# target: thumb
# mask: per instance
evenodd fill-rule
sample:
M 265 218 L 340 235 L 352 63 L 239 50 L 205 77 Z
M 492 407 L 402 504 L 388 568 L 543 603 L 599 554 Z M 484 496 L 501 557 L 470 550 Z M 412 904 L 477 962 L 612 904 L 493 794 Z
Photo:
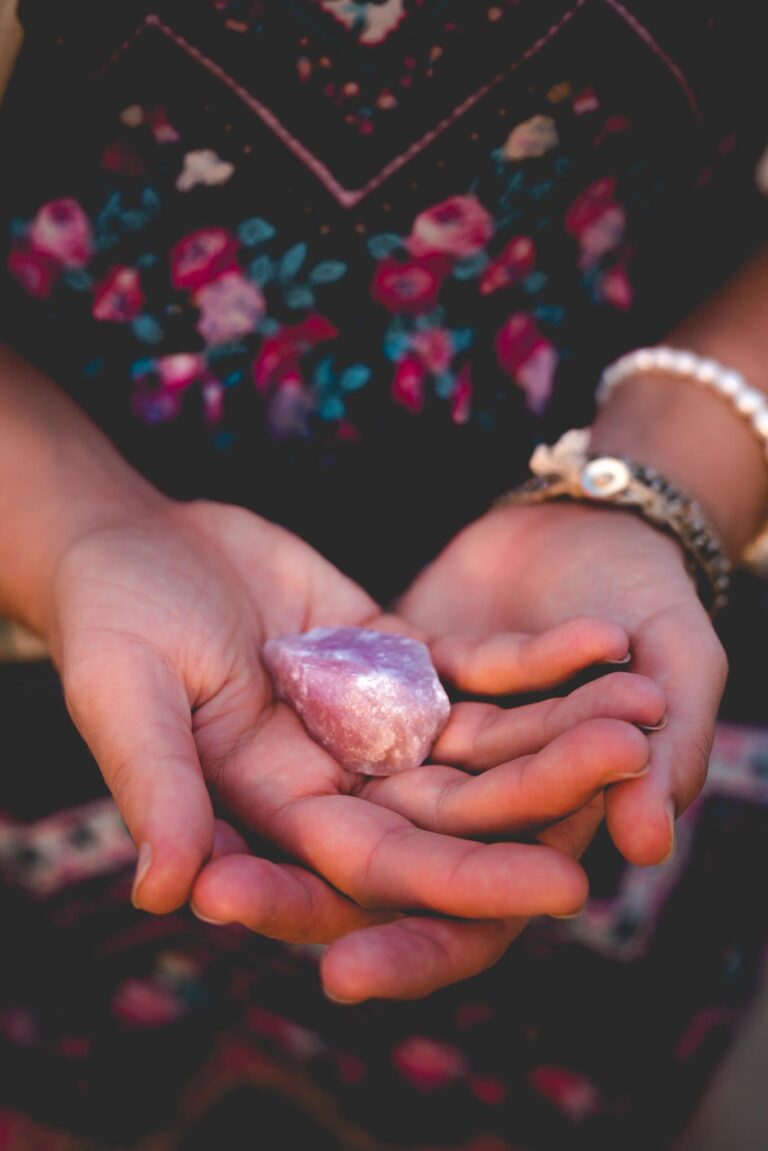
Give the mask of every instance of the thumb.
M 120 644 L 109 644 L 63 670 L 62 676 L 68 708 L 76 725 L 98 763 L 140 854 L 133 893 L 135 906 L 160 914 L 176 909 L 186 901 L 198 871 L 212 851 L 214 830 L 213 811 L 193 739 L 191 709 L 182 681 L 156 653 L 141 644 L 127 651 Z

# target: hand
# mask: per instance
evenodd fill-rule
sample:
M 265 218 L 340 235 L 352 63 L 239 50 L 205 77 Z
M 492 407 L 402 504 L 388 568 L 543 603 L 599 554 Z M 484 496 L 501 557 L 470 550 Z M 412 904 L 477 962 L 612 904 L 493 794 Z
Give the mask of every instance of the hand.
M 175 505 L 164 502 L 161 507 L 83 534 L 65 553 L 54 578 L 52 646 L 72 715 L 102 769 L 141 854 L 134 899 L 146 910 L 165 911 L 184 903 L 213 843 L 212 796 L 238 823 L 272 843 L 302 865 L 303 891 L 319 892 L 314 926 L 308 919 L 308 907 L 282 900 L 284 919 L 275 933 L 288 938 L 333 938 L 355 925 L 381 921 L 381 910 L 417 909 L 475 918 L 575 910 L 585 898 L 585 879 L 577 865 L 548 849 L 517 844 L 482 845 L 420 829 L 396 811 L 368 802 L 372 782 L 345 771 L 310 738 L 294 712 L 274 697 L 259 655 L 264 639 L 321 625 L 375 625 L 380 612 L 368 597 L 299 539 L 243 510 L 211 504 Z M 277 882 L 298 873 L 261 861 Z M 204 883 L 197 896 L 203 914 L 213 915 Z
M 540 823 L 556 822 L 556 828 L 539 833 L 538 841 L 577 859 L 602 818 L 601 792 L 607 784 L 647 770 L 648 742 L 632 724 L 655 723 L 664 712 L 664 699 L 657 686 L 639 676 L 618 673 L 601 684 L 588 684 L 565 698 L 506 711 L 486 705 L 458 705 L 433 752 L 439 763 L 455 762 L 481 774 L 476 777 L 442 766 L 427 766 L 387 778 L 357 781 L 357 794 L 409 817 L 416 825 L 456 835 L 528 834 Z M 246 843 L 229 828 L 220 827 L 213 862 L 205 868 L 194 889 L 197 912 L 220 922 L 236 921 L 267 935 L 331 944 L 321 963 L 327 993 L 353 1003 L 370 997 L 413 998 L 480 972 L 499 958 L 528 921 L 524 916 L 471 922 L 412 915 L 359 930 L 350 902 L 305 870 L 252 857 Z M 519 689 L 554 683 L 593 663 L 626 654 L 627 638 L 620 628 L 597 621 L 576 621 L 544 636 L 517 653 L 515 679 Z M 381 619 L 377 627 L 403 626 L 396 621 Z M 578 820 L 565 817 L 579 809 Z
M 504 633 L 538 633 L 579 615 L 620 625 L 631 637 L 632 669 L 657 683 L 666 698 L 666 727 L 651 736 L 650 770 L 644 778 L 611 785 L 605 796 L 606 822 L 616 845 L 630 862 L 642 865 L 662 863 L 671 853 L 674 842 L 673 820 L 694 800 L 704 782 L 716 715 L 727 671 L 724 653 L 688 577 L 677 544 L 631 514 L 615 510 L 550 505 L 496 509 L 461 532 L 411 587 L 398 608 L 405 619 L 431 637 L 434 657 L 442 673 L 469 692 L 491 694 L 509 692 L 521 644 Z
M 398 918 L 401 908 L 476 918 L 574 912 L 586 898 L 585 878 L 576 864 L 546 846 L 505 843 L 488 846 L 428 831 L 440 806 L 440 787 L 424 798 L 425 768 L 413 773 L 419 796 L 389 794 L 386 807 L 369 801 L 382 782 L 365 780 L 344 771 L 310 739 L 291 709 L 275 701 L 258 653 L 265 638 L 321 625 L 377 625 L 378 609 L 368 597 L 295 537 L 242 510 L 209 504 L 163 504 L 81 535 L 59 562 L 54 583 L 51 643 L 74 719 L 102 768 L 137 844 L 142 845 L 135 900 L 147 910 L 166 911 L 185 901 L 195 880 L 194 905 L 203 918 L 241 922 L 277 938 L 326 942 L 349 936 L 326 955 L 325 978 L 329 990 L 349 994 L 349 955 L 368 956 L 366 984 L 357 983 L 355 994 L 422 994 L 489 962 L 487 929 L 438 919 Z M 585 754 L 577 802 L 616 772 L 642 770 L 648 753 L 641 735 L 626 724 L 614 723 L 616 738 L 596 771 Z M 214 844 L 211 794 L 240 823 L 278 846 L 295 864 L 257 858 L 232 848 L 234 832 L 225 832 L 226 856 L 204 866 Z M 626 645 L 626 636 L 611 626 L 590 637 L 567 658 L 578 665 Z M 588 703 L 561 718 L 564 755 L 575 749 L 563 728 L 592 714 Z M 575 736 L 581 747 L 606 745 L 586 723 Z M 494 947 L 513 930 L 507 923 L 493 926 Z M 412 822 L 398 810 L 410 806 L 420 818 Z M 411 965 L 404 971 L 397 958 L 407 955 Z M 509 823 L 525 821 L 511 809 Z M 558 753 L 547 752 L 550 770 Z

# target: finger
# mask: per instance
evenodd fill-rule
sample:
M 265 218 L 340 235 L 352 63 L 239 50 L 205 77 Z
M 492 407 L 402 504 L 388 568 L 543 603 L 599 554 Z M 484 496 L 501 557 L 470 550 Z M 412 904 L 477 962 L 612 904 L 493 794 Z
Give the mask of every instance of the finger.
M 584 807 L 569 817 L 540 832 L 537 837 L 539 841 L 575 859 L 579 859 L 589 845 L 604 817 L 604 792 L 596 796 Z
M 63 677 L 68 707 L 77 726 L 98 763 L 140 854 L 133 895 L 136 906 L 158 914 L 170 911 L 185 903 L 199 868 L 209 856 L 213 845 L 213 812 L 192 736 L 190 706 L 183 685 L 160 658 L 144 647 L 128 650 L 109 648 L 94 651 L 87 662 L 64 668 Z
M 203 921 L 220 925 L 238 923 L 262 935 L 288 942 L 327 944 L 349 932 L 390 921 L 393 913 L 364 910 L 340 894 L 317 876 L 297 866 L 274 862 L 248 854 L 235 853 L 208 863 L 199 876 L 192 892 L 192 911 Z
M 566 680 L 580 670 L 601 662 L 624 662 L 629 654 L 629 636 L 622 627 L 602 619 L 582 617 L 570 620 L 537 635 L 507 632 L 484 637 L 458 635 L 434 639 L 431 645 L 433 659 L 439 672 L 462 690 L 479 694 L 503 694 L 548 688 Z
M 250 742 L 229 759 L 217 781 L 217 790 L 240 826 L 247 827 L 268 839 L 359 904 L 374 908 L 423 909 L 472 918 L 504 918 L 514 915 L 566 913 L 581 906 L 586 898 L 586 878 L 578 865 L 545 847 L 517 844 L 483 845 L 421 830 L 396 813 L 352 795 L 338 794 L 340 787 L 356 788 L 360 780 L 340 769 L 333 759 L 309 739 L 296 715 L 281 704 Z
M 248 854 L 250 849 L 248 843 L 232 825 L 221 819 L 216 819 L 214 826 L 214 840 L 211 861 L 235 854 Z
M 558 736 L 536 754 L 511 761 L 474 777 L 451 768 L 423 767 L 369 783 L 362 795 L 397 812 L 422 828 L 452 836 L 498 836 L 519 835 L 559 821 L 585 805 L 606 785 L 646 772 L 650 753 L 647 739 L 635 726 L 616 720 L 592 719 Z
M 435 745 L 430 757 L 434 762 L 459 766 L 466 770 L 483 770 L 519 756 L 534 754 L 569 729 L 589 720 L 602 717 L 653 727 L 661 721 L 665 711 L 665 699 L 661 688 L 650 678 L 624 672 L 615 672 L 580 687 L 566 696 L 519 707 L 505 708 L 483 703 L 457 703 L 452 709 L 448 724 Z
M 281 845 L 361 905 L 378 908 L 427 909 L 446 915 L 474 918 L 503 918 L 513 915 L 564 914 L 581 907 L 586 897 L 586 878 L 576 864 L 545 847 L 523 844 L 482 844 L 420 830 L 398 814 L 354 797 L 336 796 L 301 800 L 285 812 L 279 834 Z
M 667 700 L 667 725 L 649 737 L 651 753 L 650 771 L 645 779 L 612 787 L 606 797 L 606 821 L 616 846 L 630 862 L 640 865 L 662 864 L 674 848 L 674 815 L 682 812 L 700 792 L 705 779 L 717 711 L 728 671 L 723 651 L 702 608 L 694 601 L 663 613 L 644 628 L 635 640 L 636 667 L 659 682 Z
M 524 919 L 472 922 L 416 917 L 408 917 L 389 924 L 351 933 L 332 945 L 321 960 L 321 978 L 327 995 L 339 1002 L 353 1004 L 375 997 L 389 999 L 416 999 L 427 995 L 438 989 L 480 973 L 499 960 L 526 923 Z

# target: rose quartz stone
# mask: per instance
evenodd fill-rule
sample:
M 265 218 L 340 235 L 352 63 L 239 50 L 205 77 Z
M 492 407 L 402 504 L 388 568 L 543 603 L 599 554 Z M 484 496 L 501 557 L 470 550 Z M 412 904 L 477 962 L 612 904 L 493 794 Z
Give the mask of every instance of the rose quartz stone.
M 289 703 L 299 714 L 311 736 L 346 769 L 370 775 L 388 775 L 421 765 L 449 718 L 450 702 L 437 676 L 426 645 L 401 636 L 352 627 L 335 628 L 316 628 L 304 634 L 269 640 L 262 651 L 279 697 Z

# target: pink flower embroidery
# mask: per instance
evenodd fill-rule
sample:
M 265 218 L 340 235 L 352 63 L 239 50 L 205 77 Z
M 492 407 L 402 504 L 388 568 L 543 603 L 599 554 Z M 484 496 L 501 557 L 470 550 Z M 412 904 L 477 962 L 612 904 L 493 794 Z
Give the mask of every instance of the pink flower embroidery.
M 312 392 L 300 379 L 288 378 L 281 382 L 269 405 L 267 420 L 272 437 L 279 440 L 297 437 L 305 437 L 309 430 L 309 420 L 314 408 L 314 397 Z
M 44 299 L 49 296 L 60 273 L 60 266 L 53 259 L 38 251 L 16 246 L 12 249 L 8 257 L 7 266 L 10 272 L 30 295 L 38 299 Z
M 565 218 L 565 228 L 578 242 L 581 252 L 580 263 L 583 268 L 594 263 L 621 243 L 626 225 L 626 213 L 616 199 L 616 180 L 612 177 L 606 177 L 597 181 L 582 192 L 568 209 Z
M 487 267 L 482 274 L 479 281 L 479 289 L 482 294 L 487 295 L 503 288 L 516 285 L 532 272 L 535 266 L 536 253 L 533 241 L 526 236 L 517 236 L 508 242 L 504 249 Z
M 130 1027 L 147 1028 L 154 1028 L 167 1026 L 186 1013 L 186 1005 L 171 992 L 160 984 L 150 980 L 128 979 L 117 991 L 112 1002 L 112 1011 L 121 1023 Z
M 142 313 L 145 301 L 138 271 L 134 268 L 123 266 L 117 266 L 112 268 L 101 282 L 95 288 L 93 308 L 93 317 L 99 321 L 130 322 Z
M 159 358 L 155 361 L 154 366 L 164 389 L 175 391 L 184 390 L 202 376 L 205 371 L 205 362 L 202 355 L 193 353 L 178 353 Z
M 174 287 L 187 291 L 194 292 L 228 272 L 240 270 L 237 260 L 238 239 L 224 228 L 212 228 L 198 231 L 187 236 L 176 244 L 170 253 L 171 281 Z
M 197 328 L 208 344 L 215 345 L 238 339 L 252 334 L 265 312 L 265 301 L 261 289 L 238 272 L 230 271 L 200 289 L 193 298 L 201 313 Z
M 482 250 L 493 235 L 494 225 L 491 215 L 476 197 L 456 195 L 427 209 L 416 217 L 406 243 L 411 255 L 418 257 L 440 254 L 455 257 L 466 257 Z
M 510 316 L 496 335 L 495 349 L 501 367 L 524 391 L 529 409 L 537 413 L 544 411 L 551 395 L 554 376 L 558 360 L 554 347 L 545 339 L 532 316 L 524 312 L 517 312 Z
M 29 241 L 33 249 L 53 258 L 66 268 L 82 268 L 88 264 L 93 250 L 90 222 L 80 204 L 73 199 L 66 198 L 50 202 L 42 206 L 30 225 Z
M 437 257 L 401 262 L 393 258 L 382 260 L 377 267 L 371 287 L 372 297 L 393 313 L 415 314 L 430 310 L 437 302 L 442 285 L 449 269 L 446 260 Z
M 447 372 L 450 368 L 453 356 L 453 342 L 450 332 L 436 327 L 425 330 L 415 332 L 410 341 L 411 347 L 431 373 L 436 374 Z
M 599 295 L 608 303 L 619 310 L 629 310 L 633 304 L 634 294 L 633 287 L 628 275 L 626 267 L 622 263 L 604 272 L 600 277 L 598 283 Z
M 465 365 L 460 374 L 451 397 L 451 417 L 454 424 L 459 425 L 465 424 L 470 420 L 473 389 L 469 365 Z
M 529 1079 L 534 1090 L 553 1104 L 559 1110 L 570 1117 L 572 1121 L 578 1123 L 601 1110 L 601 1100 L 597 1088 L 585 1077 L 567 1068 L 548 1065 L 541 1065 L 530 1072 Z
M 415 1036 L 406 1039 L 392 1050 L 392 1060 L 395 1066 L 410 1083 L 419 1090 L 426 1092 L 442 1088 L 454 1082 L 465 1074 L 467 1069 L 463 1055 L 459 1050 L 447 1044 L 423 1037 Z

